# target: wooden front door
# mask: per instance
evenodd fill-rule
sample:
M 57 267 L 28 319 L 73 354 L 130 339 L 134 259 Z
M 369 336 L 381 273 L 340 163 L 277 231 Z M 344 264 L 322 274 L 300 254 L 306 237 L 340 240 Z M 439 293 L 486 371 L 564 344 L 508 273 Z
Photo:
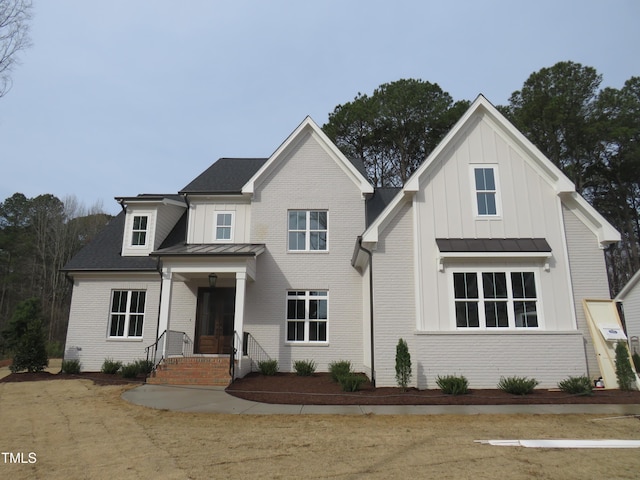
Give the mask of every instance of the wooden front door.
M 235 288 L 199 288 L 198 293 L 198 298 L 195 337 L 195 353 L 206 354 L 229 354 L 231 350 L 231 345 L 234 329 L 235 297 Z

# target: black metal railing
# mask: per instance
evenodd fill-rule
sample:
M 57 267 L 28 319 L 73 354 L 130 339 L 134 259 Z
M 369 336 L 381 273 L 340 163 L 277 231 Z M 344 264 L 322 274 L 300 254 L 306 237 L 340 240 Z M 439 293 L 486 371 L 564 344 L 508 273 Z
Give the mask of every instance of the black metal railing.
M 147 361 L 153 362 L 154 367 L 161 363 L 165 356 L 177 356 L 190 357 L 194 355 L 193 341 L 185 332 L 172 330 L 165 330 L 154 343 L 145 348 Z M 159 359 L 158 352 L 161 352 Z
M 271 358 L 251 334 L 247 332 L 243 332 L 243 340 L 242 344 L 243 354 L 244 355 L 248 356 L 251 363 L 251 371 L 258 371 L 258 363 L 267 360 L 271 360 Z
M 147 362 L 152 362 L 154 368 L 163 360 L 163 355 L 158 361 L 157 356 L 158 350 L 163 351 L 164 349 L 164 343 L 166 339 L 166 329 L 157 339 L 154 343 L 150 345 L 145 348 L 146 358 Z
M 236 365 L 235 358 L 237 353 L 236 344 L 236 340 L 239 340 L 239 335 L 235 330 L 231 338 L 230 353 L 229 373 L 232 383 L 235 379 L 235 369 Z

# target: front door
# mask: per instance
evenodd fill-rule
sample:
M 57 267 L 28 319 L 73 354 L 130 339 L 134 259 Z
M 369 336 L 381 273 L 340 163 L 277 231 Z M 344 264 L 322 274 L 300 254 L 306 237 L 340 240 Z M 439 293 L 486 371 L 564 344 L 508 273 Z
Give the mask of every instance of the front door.
M 235 298 L 235 288 L 199 288 L 198 293 L 198 298 L 195 337 L 195 353 L 206 354 L 230 354 L 231 346 L 234 328 Z

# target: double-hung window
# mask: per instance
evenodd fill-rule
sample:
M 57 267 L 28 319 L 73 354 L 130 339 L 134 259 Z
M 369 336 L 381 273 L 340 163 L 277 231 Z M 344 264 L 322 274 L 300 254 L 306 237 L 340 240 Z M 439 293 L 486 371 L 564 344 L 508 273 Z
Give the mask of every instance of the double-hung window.
M 328 211 L 293 210 L 288 211 L 288 251 L 328 251 L 328 246 L 327 240 L 328 232 Z
M 328 306 L 328 291 L 287 291 L 287 336 L 286 338 L 288 342 L 308 343 L 319 342 L 327 342 Z
M 480 272 L 453 272 L 453 281 L 454 305 L 456 327 L 459 329 L 472 328 L 490 329 L 495 328 L 535 328 L 539 327 L 538 318 L 538 302 L 535 276 L 534 272 L 521 272 L 484 271 Z
M 476 208 L 476 214 L 481 217 L 494 216 L 499 216 L 499 208 L 497 182 L 496 168 L 483 166 L 479 167 L 473 167 L 473 178 L 475 186 Z
M 234 216 L 232 212 L 217 212 L 216 215 L 215 237 L 216 241 L 233 241 L 233 216 Z
M 134 216 L 133 218 L 131 246 L 145 246 L 146 244 L 148 228 L 148 216 Z
M 144 315 L 145 310 L 146 292 L 143 290 L 114 290 L 112 293 L 110 318 L 109 337 L 130 338 L 141 338 L 143 333 Z

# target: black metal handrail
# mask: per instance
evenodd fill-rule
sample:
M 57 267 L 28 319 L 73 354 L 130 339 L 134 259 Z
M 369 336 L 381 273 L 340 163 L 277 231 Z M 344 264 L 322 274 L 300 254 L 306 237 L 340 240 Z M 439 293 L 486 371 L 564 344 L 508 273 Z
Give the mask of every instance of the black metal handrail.
M 231 338 L 230 358 L 229 373 L 232 383 L 235 379 L 235 358 L 237 351 L 235 346 L 236 342 L 236 338 L 240 338 L 235 330 Z
M 243 355 L 248 356 L 251 363 L 251 371 L 257 371 L 259 363 L 266 360 L 271 360 L 271 358 L 268 354 L 251 334 L 247 332 L 244 332 L 243 337 Z
M 163 357 L 161 357 L 160 361 L 156 362 L 156 357 L 158 346 L 162 340 L 164 342 L 167 330 L 164 330 L 154 343 L 146 347 L 145 348 L 146 358 L 147 362 L 152 361 L 154 368 L 161 362 Z

